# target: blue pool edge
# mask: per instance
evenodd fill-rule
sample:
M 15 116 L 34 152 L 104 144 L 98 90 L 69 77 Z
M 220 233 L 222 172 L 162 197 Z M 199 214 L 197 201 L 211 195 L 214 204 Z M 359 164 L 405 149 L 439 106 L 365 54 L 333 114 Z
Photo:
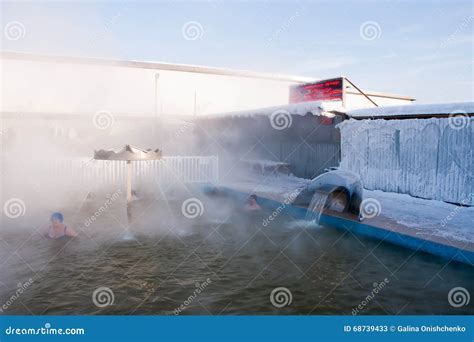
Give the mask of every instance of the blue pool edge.
M 347 219 L 342 217 L 326 214 L 322 214 L 320 220 L 322 224 L 332 226 L 338 229 L 347 230 L 353 233 L 386 242 L 413 250 L 425 252 L 449 260 L 454 260 L 472 266 L 474 265 L 474 252 L 447 245 L 440 243 L 385 229 L 381 227 L 369 225 L 364 223 Z M 304 208 L 284 203 L 271 199 L 259 195 L 258 203 L 263 207 L 274 210 L 278 208 L 296 219 L 304 219 L 306 215 L 307 210 Z M 240 200 L 244 201 L 250 194 L 225 186 L 218 186 L 219 190 Z

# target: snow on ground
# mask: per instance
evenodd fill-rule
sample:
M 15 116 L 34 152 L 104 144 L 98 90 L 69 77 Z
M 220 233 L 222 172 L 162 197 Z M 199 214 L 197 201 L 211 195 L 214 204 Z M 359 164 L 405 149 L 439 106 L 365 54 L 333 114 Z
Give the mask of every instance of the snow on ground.
M 308 185 L 312 181 L 310 180 L 296 177 L 292 175 L 288 176 L 281 174 L 277 176 L 271 174 L 267 175 L 252 173 L 245 177 L 233 180 L 229 182 L 224 182 L 222 185 L 237 189 L 242 191 L 254 193 L 258 195 L 277 200 L 282 201 L 288 198 L 294 198 L 295 192 L 299 193 L 299 191 Z
M 416 230 L 416 234 L 421 236 L 428 234 L 443 237 L 452 240 L 474 243 L 474 207 L 466 207 L 458 206 L 440 201 L 415 198 L 409 195 L 385 192 L 377 190 L 375 191 L 364 190 L 364 198 L 375 198 L 381 203 L 381 215 L 388 217 L 400 224 Z
M 414 230 L 415 235 L 420 237 L 427 236 L 436 236 L 465 243 L 474 243 L 474 207 L 463 207 L 435 200 L 422 199 L 403 194 L 385 192 L 377 190 L 373 191 L 363 189 L 363 198 L 375 198 L 380 202 L 382 210 L 380 215 L 389 218 L 406 227 Z M 312 180 L 289 176 L 279 175 L 278 177 L 253 174 L 247 178 L 227 182 L 222 185 L 244 192 L 255 193 L 260 196 L 277 200 L 281 202 L 289 198 L 294 198 L 299 191 L 310 184 Z

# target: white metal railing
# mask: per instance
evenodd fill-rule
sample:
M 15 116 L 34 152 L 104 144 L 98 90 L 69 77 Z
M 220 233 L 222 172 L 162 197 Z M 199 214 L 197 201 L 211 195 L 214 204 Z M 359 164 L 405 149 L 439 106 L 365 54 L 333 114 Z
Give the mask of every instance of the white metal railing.
M 160 160 L 132 162 L 133 171 L 132 176 L 132 180 L 134 184 L 173 183 L 179 182 L 186 183 L 216 183 L 218 180 L 218 156 L 167 156 Z M 29 161 L 25 163 L 29 166 L 35 168 L 29 172 L 33 178 L 35 174 L 48 175 L 49 178 L 67 179 L 76 184 L 83 185 L 89 188 L 101 186 L 118 185 L 125 184 L 126 180 L 126 161 L 111 161 L 76 159 L 63 159 L 61 160 L 41 160 L 33 162 Z M 20 165 L 25 161 L 9 159 L 2 161 L 7 170 L 9 166 Z M 19 168 L 11 168 L 15 171 Z

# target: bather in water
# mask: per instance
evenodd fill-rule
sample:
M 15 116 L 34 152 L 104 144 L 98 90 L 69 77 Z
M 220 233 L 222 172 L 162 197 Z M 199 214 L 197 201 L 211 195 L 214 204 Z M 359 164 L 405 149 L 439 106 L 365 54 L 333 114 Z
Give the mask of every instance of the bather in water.
M 252 194 L 247 200 L 247 202 L 244 208 L 247 211 L 257 211 L 261 210 L 260 204 L 259 206 L 257 203 L 257 196 L 254 194 Z
M 55 212 L 51 217 L 51 224 L 48 231 L 47 236 L 49 238 L 54 239 L 58 239 L 68 237 L 77 237 L 78 235 L 76 231 L 71 227 L 66 226 L 63 222 L 64 218 L 62 214 L 58 212 Z

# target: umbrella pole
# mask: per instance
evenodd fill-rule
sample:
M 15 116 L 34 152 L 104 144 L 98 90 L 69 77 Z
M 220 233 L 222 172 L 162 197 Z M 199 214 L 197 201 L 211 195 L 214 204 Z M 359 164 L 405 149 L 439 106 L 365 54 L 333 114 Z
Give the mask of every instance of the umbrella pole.
M 127 206 L 126 211 L 127 209 L 127 226 L 124 237 L 122 237 L 126 240 L 133 240 L 135 239 L 133 235 L 131 234 L 130 230 L 131 218 L 132 214 L 131 210 L 132 190 L 131 186 L 132 180 L 132 165 L 130 160 L 127 160 L 127 193 L 126 198 Z
M 127 161 L 127 205 L 131 202 L 132 198 L 132 190 L 131 186 L 132 180 L 132 166 L 131 161 Z
M 132 162 L 129 160 L 127 160 L 127 230 L 126 228 L 124 239 L 127 240 L 133 240 L 134 238 L 132 234 L 131 232 L 130 234 L 130 224 L 132 221 L 132 204 L 131 206 L 132 198 Z
M 127 162 L 127 193 L 126 197 L 127 205 L 127 227 L 128 229 L 130 224 L 131 218 L 131 205 L 130 205 L 132 198 L 132 189 L 131 185 L 132 181 L 132 165 L 130 160 L 128 161 Z

